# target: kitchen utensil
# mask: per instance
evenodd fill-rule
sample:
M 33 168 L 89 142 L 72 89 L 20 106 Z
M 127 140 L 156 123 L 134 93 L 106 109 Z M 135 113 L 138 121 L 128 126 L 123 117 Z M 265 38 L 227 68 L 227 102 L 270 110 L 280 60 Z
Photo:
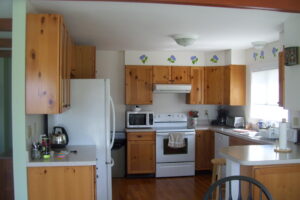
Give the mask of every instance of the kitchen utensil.
M 55 127 L 54 127 L 52 132 L 51 139 L 51 147 L 55 149 L 56 148 L 65 148 L 66 146 L 69 142 L 68 134 L 67 134 L 66 130 L 62 127 L 57 126 Z

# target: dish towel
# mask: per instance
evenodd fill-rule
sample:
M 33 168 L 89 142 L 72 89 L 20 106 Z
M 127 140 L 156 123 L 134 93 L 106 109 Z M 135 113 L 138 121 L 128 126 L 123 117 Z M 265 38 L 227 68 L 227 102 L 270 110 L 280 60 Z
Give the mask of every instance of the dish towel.
M 185 147 L 185 143 L 184 138 L 185 134 L 183 133 L 177 132 L 179 133 L 169 133 L 169 138 L 168 147 L 173 148 L 181 148 Z

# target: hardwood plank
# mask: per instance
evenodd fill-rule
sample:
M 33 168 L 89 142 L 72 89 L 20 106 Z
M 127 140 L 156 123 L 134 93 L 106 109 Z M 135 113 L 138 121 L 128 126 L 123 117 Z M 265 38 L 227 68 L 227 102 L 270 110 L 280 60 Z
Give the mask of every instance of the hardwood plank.
M 277 1 L 273 0 L 269 1 L 255 0 L 92 0 L 95 1 L 126 2 L 152 3 L 176 4 L 189 5 L 206 6 L 221 7 L 240 8 L 251 9 L 270 10 L 274 11 L 291 12 L 300 13 L 300 1 L 298 0 L 293 0 Z M 83 0 L 86 1 L 91 1 L 89 0 Z M 76 0 L 79 1 L 83 1 L 81 0 Z
M 12 40 L 7 38 L 3 39 L 0 38 L 0 48 L 11 48 L 12 46 Z
M 12 19 L 10 18 L 0 18 L 0 31 L 5 31 L 9 32 L 12 31 Z
M 0 57 L 11 57 L 11 50 L 0 50 Z
M 211 183 L 211 174 L 203 174 L 193 177 L 184 177 L 162 178 L 129 178 L 131 179 L 123 178 L 113 178 L 112 182 L 113 188 L 113 200 L 198 200 L 203 199 L 204 194 L 208 189 Z

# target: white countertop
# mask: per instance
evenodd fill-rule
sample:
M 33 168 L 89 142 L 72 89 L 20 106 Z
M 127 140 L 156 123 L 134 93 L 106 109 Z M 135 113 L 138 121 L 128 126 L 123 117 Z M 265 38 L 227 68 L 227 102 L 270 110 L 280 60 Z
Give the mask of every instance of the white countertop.
M 41 167 L 62 166 L 85 166 L 96 165 L 96 146 L 83 145 L 81 146 L 67 146 L 66 150 L 69 151 L 75 150 L 77 151 L 76 155 L 75 153 L 70 153 L 64 158 L 60 158 L 52 157 L 48 159 L 33 160 L 32 161 L 29 153 L 29 159 L 27 162 L 27 167 Z
M 292 152 L 288 153 L 278 153 L 273 150 L 277 146 L 275 145 L 254 145 L 238 146 L 234 146 L 226 147 L 221 150 L 221 154 L 227 159 L 231 160 L 240 164 L 241 165 L 259 165 L 282 164 L 293 164 L 297 163 L 300 164 L 300 145 L 293 144 L 292 142 L 289 142 L 288 145 L 292 150 Z
M 154 132 L 157 131 L 153 128 L 127 128 L 126 127 L 125 132 Z

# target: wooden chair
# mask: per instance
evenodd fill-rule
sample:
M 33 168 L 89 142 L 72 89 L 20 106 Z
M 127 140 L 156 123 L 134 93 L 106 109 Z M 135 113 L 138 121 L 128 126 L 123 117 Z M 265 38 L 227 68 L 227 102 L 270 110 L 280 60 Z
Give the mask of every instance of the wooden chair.
M 272 200 L 272 197 L 270 193 L 265 186 L 258 181 L 252 178 L 243 176 L 229 176 L 231 177 L 226 177 L 221 179 L 217 181 L 209 187 L 208 192 L 204 195 L 204 200 L 208 200 L 212 199 L 214 191 L 218 188 L 219 188 L 219 196 L 218 200 L 223 200 L 221 189 L 222 185 L 224 185 L 227 181 L 228 183 L 228 200 L 232 200 L 232 181 L 239 181 L 238 184 L 238 192 L 237 196 L 238 196 L 237 200 L 243 200 L 242 190 L 242 186 L 241 182 L 248 182 L 249 186 L 248 195 L 246 193 L 246 197 L 245 200 L 252 200 L 254 199 L 253 195 L 253 191 L 254 187 L 252 186 L 256 186 L 259 190 L 259 199 L 262 200 L 263 198 L 263 193 L 265 198 L 263 199 Z
M 222 167 L 226 165 L 226 160 L 222 158 L 215 158 L 211 160 L 211 161 L 213 165 L 212 182 L 213 185 L 214 183 L 222 178 L 221 175 L 222 177 Z M 219 188 L 217 188 L 215 198 L 217 200 L 219 197 Z

